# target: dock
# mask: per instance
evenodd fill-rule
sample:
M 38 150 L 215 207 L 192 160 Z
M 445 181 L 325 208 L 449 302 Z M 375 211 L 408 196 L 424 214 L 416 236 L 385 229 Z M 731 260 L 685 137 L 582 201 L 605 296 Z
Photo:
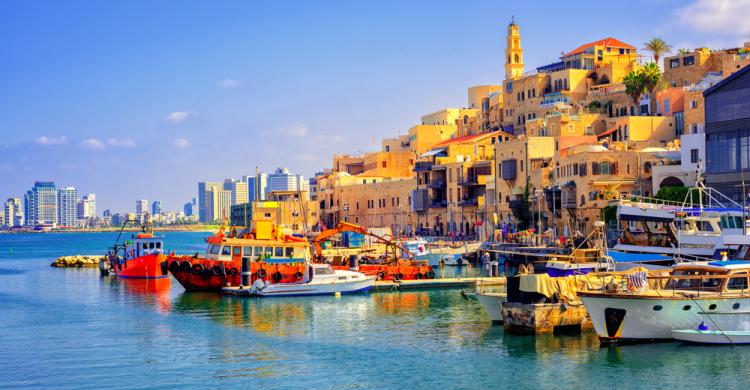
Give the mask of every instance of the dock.
M 457 278 L 444 278 L 396 281 L 388 280 L 376 281 L 371 290 L 378 291 L 409 290 L 435 289 L 440 288 L 465 288 L 477 286 L 498 286 L 505 285 L 506 281 L 505 277 L 462 277 Z
M 525 334 L 540 334 L 579 333 L 585 330 L 591 330 L 593 326 L 584 306 L 580 303 L 573 304 L 551 303 L 528 304 L 511 302 L 502 302 L 502 315 L 504 322 L 504 329 L 510 333 Z

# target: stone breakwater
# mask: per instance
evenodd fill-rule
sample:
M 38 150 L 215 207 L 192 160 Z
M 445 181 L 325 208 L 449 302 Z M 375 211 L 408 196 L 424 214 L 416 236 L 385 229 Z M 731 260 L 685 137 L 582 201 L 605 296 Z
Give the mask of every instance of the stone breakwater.
M 104 259 L 104 256 L 94 256 L 76 255 L 71 256 L 62 256 L 58 258 L 53 262 L 51 264 L 52 267 L 70 268 L 91 267 L 98 267 L 100 259 Z

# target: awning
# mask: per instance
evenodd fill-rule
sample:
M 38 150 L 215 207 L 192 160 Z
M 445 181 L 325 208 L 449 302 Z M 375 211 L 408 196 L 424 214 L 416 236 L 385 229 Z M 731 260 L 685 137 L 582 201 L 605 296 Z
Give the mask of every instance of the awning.
M 446 150 L 448 148 L 438 148 L 431 150 L 422 154 L 420 157 L 429 157 L 434 156 Z
M 618 128 L 614 127 L 612 128 L 607 130 L 597 135 L 597 138 L 601 138 L 611 134 L 617 131 Z
M 618 185 L 630 185 L 634 184 L 635 180 L 631 179 L 622 179 L 618 180 L 596 180 L 591 183 L 596 186 Z

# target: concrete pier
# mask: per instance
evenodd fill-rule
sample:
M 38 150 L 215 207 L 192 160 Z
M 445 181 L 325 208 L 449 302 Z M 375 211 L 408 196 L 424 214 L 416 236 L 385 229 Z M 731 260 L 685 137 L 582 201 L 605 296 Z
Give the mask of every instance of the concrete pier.
M 571 304 L 555 303 L 528 304 L 504 302 L 502 306 L 502 314 L 504 322 L 504 328 L 507 332 L 522 334 L 575 333 L 593 329 L 592 324 L 582 303 Z

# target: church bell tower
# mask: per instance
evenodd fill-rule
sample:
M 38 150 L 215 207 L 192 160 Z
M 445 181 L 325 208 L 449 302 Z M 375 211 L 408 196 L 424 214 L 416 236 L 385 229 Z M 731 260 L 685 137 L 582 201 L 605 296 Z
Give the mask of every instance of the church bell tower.
M 522 77 L 524 72 L 523 57 L 523 53 L 521 47 L 521 40 L 519 26 L 516 24 L 513 18 L 507 29 L 507 34 L 505 56 L 505 76 L 508 81 Z

